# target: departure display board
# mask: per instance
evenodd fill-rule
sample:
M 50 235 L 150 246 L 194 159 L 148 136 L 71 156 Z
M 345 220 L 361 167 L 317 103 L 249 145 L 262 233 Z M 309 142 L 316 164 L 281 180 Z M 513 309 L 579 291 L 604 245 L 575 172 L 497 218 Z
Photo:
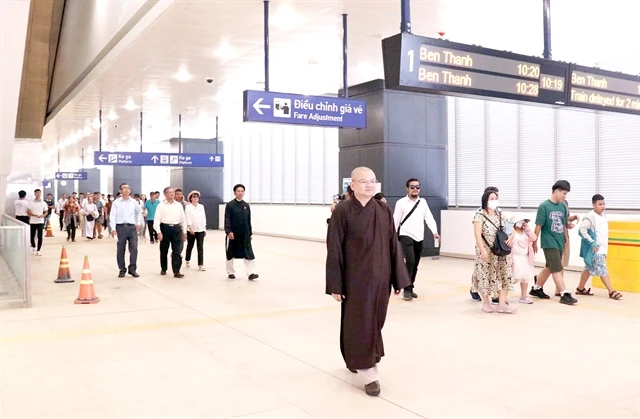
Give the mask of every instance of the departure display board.
M 576 107 L 582 107 L 591 109 L 621 112 L 640 115 L 640 76 L 635 76 L 571 64 L 568 97 L 568 105 Z
M 569 64 L 471 45 L 461 44 L 439 39 L 418 36 L 407 33 L 402 33 L 383 40 L 383 55 L 386 87 L 390 89 L 463 96 L 478 96 L 489 98 L 534 102 L 551 105 L 566 105 Z

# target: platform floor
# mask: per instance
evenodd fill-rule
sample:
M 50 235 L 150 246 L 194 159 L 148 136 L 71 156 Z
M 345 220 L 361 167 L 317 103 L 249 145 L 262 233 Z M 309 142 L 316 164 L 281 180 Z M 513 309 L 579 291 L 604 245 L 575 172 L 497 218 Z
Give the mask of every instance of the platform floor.
M 3 418 L 331 418 L 638 418 L 640 399 L 639 296 L 626 293 L 623 301 L 611 301 L 601 289 L 592 297 L 579 297 L 579 306 L 561 306 L 556 299 L 523 307 L 514 294 L 510 300 L 520 308 L 516 315 L 484 314 L 468 294 L 472 261 L 422 258 L 416 291 L 420 298 L 411 302 L 393 298 L 384 332 L 386 354 L 380 365 L 381 397 L 367 397 L 357 376 L 345 369 L 338 346 L 339 305 L 324 293 L 324 244 L 257 236 L 253 240 L 260 280 L 249 283 L 239 262 L 237 280 L 225 279 L 223 233 L 211 230 L 206 237 L 206 273 L 184 268 L 185 279 L 159 275 L 158 245 L 140 243 L 139 280 L 117 278 L 114 239 L 74 242 L 67 246 L 74 284 L 55 284 L 64 233 L 55 230 L 56 237 L 46 239 L 42 257 L 33 256 L 33 308 L 0 310 L 0 401 Z M 88 255 L 99 304 L 75 306 L 84 255 Z M 568 284 L 575 289 L 578 274 L 568 274 Z

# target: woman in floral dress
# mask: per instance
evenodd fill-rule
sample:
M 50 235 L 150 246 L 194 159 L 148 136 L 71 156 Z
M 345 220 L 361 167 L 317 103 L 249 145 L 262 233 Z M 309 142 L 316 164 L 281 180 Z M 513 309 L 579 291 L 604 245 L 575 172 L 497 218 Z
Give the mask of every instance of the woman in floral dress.
M 499 227 L 505 226 L 507 219 L 503 214 L 495 211 L 499 205 L 497 192 L 489 190 L 482 195 L 482 210 L 476 214 L 473 221 L 476 244 L 474 273 L 478 284 L 478 290 L 483 302 L 482 311 L 489 313 L 496 311 L 500 313 L 512 313 L 516 311 L 515 307 L 508 304 L 507 299 L 508 291 L 512 290 L 512 276 L 507 256 L 497 256 L 491 252 L 490 248 L 493 244 Z M 499 296 L 499 304 L 495 311 L 491 304 L 491 298 L 496 292 Z M 511 236 L 506 244 L 510 244 Z

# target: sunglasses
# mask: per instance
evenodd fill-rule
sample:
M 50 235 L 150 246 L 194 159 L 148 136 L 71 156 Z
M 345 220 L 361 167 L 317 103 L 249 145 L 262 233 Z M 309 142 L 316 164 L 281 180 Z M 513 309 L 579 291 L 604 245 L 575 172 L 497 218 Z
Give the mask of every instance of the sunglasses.
M 412 185 L 408 187 L 413 190 L 419 190 L 420 188 L 420 186 L 419 185 L 415 186 L 417 185 Z

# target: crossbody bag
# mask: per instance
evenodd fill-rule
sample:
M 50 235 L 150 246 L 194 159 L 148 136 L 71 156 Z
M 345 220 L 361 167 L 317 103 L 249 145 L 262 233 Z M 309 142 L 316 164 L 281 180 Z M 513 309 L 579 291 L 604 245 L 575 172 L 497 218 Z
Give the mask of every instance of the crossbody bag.
M 400 233 L 400 229 L 402 226 L 406 221 L 413 213 L 416 209 L 420 203 L 421 199 L 419 198 L 418 200 L 411 210 L 407 215 L 400 223 L 397 230 L 398 239 L 399 239 Z
M 493 225 L 496 229 L 496 235 L 493 246 L 489 245 L 489 244 L 483 234 L 482 237 L 485 242 L 490 249 L 493 254 L 497 256 L 508 256 L 511 252 L 511 247 L 507 245 L 508 237 L 502 225 L 502 219 L 500 216 L 500 227 L 496 226 L 489 218 L 482 214 L 483 217 Z

